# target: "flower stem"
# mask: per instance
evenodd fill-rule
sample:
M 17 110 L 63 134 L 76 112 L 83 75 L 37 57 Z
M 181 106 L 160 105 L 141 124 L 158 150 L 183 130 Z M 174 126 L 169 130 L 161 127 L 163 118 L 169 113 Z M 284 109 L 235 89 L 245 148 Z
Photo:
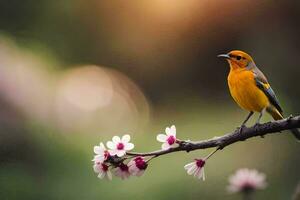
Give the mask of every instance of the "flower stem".
M 145 161 L 147 163 L 149 162 L 154 158 L 158 156 L 153 156 L 151 157 Z
M 204 159 L 205 160 L 209 159 L 209 158 L 219 150 L 219 148 L 216 148 L 216 149 L 206 156 Z
M 243 195 L 243 200 L 252 200 L 253 198 L 252 192 L 248 191 L 242 193 Z

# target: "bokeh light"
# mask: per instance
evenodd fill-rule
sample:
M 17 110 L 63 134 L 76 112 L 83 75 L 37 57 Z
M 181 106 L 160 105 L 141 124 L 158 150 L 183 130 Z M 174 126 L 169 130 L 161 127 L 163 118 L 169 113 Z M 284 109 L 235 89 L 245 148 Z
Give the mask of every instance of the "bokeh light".
M 85 132 L 95 132 L 100 130 L 104 133 L 122 130 L 114 129 L 120 127 L 136 130 L 142 127 L 149 118 L 149 106 L 147 101 L 138 87 L 131 81 L 122 74 L 110 69 L 98 66 L 79 66 L 71 70 L 64 72 L 58 85 L 56 100 L 56 108 L 57 112 L 55 117 L 58 124 L 66 128 L 81 130 Z M 115 123 L 119 125 L 116 128 Z

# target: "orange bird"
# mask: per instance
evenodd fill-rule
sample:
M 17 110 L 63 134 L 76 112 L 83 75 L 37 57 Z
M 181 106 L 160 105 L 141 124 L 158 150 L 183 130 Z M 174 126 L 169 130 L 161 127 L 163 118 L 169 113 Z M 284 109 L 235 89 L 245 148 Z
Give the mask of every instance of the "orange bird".
M 239 131 L 241 132 L 246 123 L 250 118 L 254 112 L 259 112 L 260 114 L 256 123 L 259 124 L 261 118 L 266 110 L 275 120 L 283 119 L 283 111 L 276 96 L 267 79 L 263 73 L 259 69 L 250 55 L 242 51 L 235 50 L 225 54 L 218 55 L 218 57 L 225 58 L 228 62 L 230 66 L 230 72 L 228 76 L 228 84 L 230 91 L 231 95 L 237 104 L 242 108 L 250 112 L 249 114 L 242 124 Z M 300 133 L 298 129 L 292 129 L 291 131 L 298 140 L 300 140 Z

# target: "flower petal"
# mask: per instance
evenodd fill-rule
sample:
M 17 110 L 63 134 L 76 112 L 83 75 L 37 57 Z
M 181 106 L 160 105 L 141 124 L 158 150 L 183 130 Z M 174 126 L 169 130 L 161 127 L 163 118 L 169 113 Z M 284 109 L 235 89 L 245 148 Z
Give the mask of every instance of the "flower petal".
M 167 135 L 163 134 L 158 134 L 156 138 L 159 142 L 166 142 L 167 138 Z
M 109 154 L 113 156 L 116 155 L 117 155 L 118 151 L 117 149 L 111 149 L 113 150 L 109 150 Z
M 124 150 L 118 150 L 116 153 L 117 156 L 120 157 L 124 156 L 126 153 L 126 151 Z
M 166 150 L 170 148 L 170 145 L 167 143 L 163 143 L 161 148 L 164 150 Z
M 108 180 L 112 180 L 112 173 L 109 171 L 106 172 L 107 178 Z
M 95 158 L 91 161 L 99 162 L 103 162 L 105 159 L 104 155 L 97 155 L 93 157 Z
M 198 168 L 196 165 L 194 165 L 188 169 L 187 172 L 190 176 L 191 175 L 197 172 Z
M 98 178 L 103 179 L 105 177 L 106 173 L 102 171 L 98 174 Z
M 191 162 L 193 163 L 189 163 L 184 166 L 184 170 L 185 168 L 186 170 L 190 168 L 194 165 L 195 165 L 195 162 Z
M 97 164 L 93 165 L 93 168 L 95 173 L 99 173 L 100 172 L 99 168 Z
M 127 134 L 123 136 L 121 140 L 123 143 L 128 143 L 130 140 L 130 135 Z
M 99 146 L 103 151 L 107 149 L 106 148 L 102 142 L 101 142 Z
M 138 177 L 143 175 L 145 171 L 146 170 L 139 170 L 136 174 L 135 172 L 135 176 L 139 176 Z
M 122 172 L 121 171 L 118 166 L 113 172 L 115 176 L 116 176 L 120 177 Z
M 116 144 L 120 142 L 121 142 L 121 140 L 119 136 L 113 136 L 112 141 Z
M 130 177 L 130 173 L 127 171 L 125 172 L 123 172 L 123 176 L 124 178 L 122 179 L 128 179 Z
M 94 146 L 94 153 L 97 154 L 102 154 L 103 153 L 103 149 L 99 146 Z
M 130 163 L 126 164 L 129 166 L 128 170 L 130 174 L 135 175 L 139 170 L 136 166 L 135 164 Z
M 205 181 L 205 176 L 204 167 L 202 170 L 202 180 Z
M 166 127 L 165 131 L 166 135 L 170 135 L 171 131 L 169 127 Z
M 172 125 L 170 129 L 170 135 L 176 136 L 176 129 L 175 125 Z
M 116 149 L 116 146 L 114 142 L 110 141 L 109 140 L 106 144 L 106 145 L 108 148 L 114 150 L 112 149 Z
M 129 151 L 133 149 L 134 148 L 134 144 L 130 143 L 126 143 L 128 144 L 125 144 L 124 149 L 127 151 Z
M 234 193 L 239 192 L 239 188 L 237 186 L 229 185 L 227 188 L 227 189 L 230 193 Z
M 135 164 L 135 163 L 134 159 L 133 159 L 129 161 L 127 165 L 130 167 L 130 166 L 134 166 Z
M 170 144 L 170 148 L 173 148 L 179 146 L 177 145 L 179 144 L 175 143 L 171 145 Z
M 196 167 L 196 169 L 194 173 L 194 177 L 198 178 L 199 175 L 201 171 L 201 168 Z

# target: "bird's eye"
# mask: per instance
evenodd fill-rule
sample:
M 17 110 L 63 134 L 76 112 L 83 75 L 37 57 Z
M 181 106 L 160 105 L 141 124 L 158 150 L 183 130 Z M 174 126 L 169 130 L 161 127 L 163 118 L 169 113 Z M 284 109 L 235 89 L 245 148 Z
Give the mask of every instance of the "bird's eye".
M 236 57 L 237 60 L 241 60 L 242 57 L 240 56 L 236 56 Z

